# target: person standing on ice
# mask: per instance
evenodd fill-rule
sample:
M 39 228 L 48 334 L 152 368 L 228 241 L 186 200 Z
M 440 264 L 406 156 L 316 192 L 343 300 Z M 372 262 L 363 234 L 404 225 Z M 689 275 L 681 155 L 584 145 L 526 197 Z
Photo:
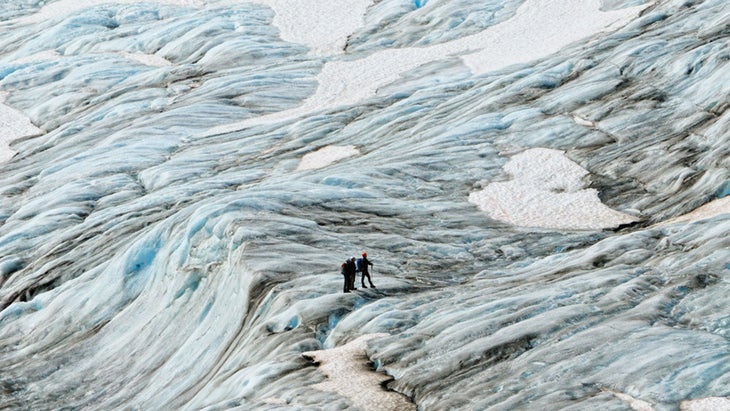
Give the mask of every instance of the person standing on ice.
M 351 257 L 349 261 L 349 265 L 350 285 L 350 289 L 353 290 L 358 290 L 355 286 L 357 268 L 356 267 L 356 259 L 355 257 Z
M 343 262 L 342 264 L 341 262 L 341 275 L 342 273 L 344 283 L 343 290 L 344 293 L 349 293 L 350 291 L 350 281 L 347 268 L 347 262 Z
M 367 259 L 367 253 L 363 252 L 361 258 L 357 259 L 357 270 L 361 272 L 361 284 L 363 288 L 368 288 L 365 284 L 365 278 L 367 277 L 369 283 L 371 288 L 376 288 L 371 279 L 368 266 L 373 266 L 373 263 Z
M 344 288 L 344 292 L 348 292 L 352 290 L 356 290 L 354 285 L 356 276 L 356 268 L 355 257 L 350 257 L 352 258 L 346 260 L 341 266 L 341 271 L 344 277 L 345 284 Z

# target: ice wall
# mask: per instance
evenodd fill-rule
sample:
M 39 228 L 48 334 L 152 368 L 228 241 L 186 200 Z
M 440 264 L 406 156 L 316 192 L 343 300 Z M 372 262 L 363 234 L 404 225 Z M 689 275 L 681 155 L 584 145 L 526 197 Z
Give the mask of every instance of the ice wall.
M 70 3 L 60 0 L 43 5 L 37 0 L 0 6 L 0 87 L 7 105 L 42 132 L 10 143 L 17 154 L 0 168 L 0 409 L 344 409 L 370 405 L 331 387 L 324 372 L 301 354 L 356 349 L 357 358 L 344 363 L 394 378 L 386 387 L 404 395 L 420 409 L 623 409 L 641 405 L 660 410 L 725 403 L 730 391 L 728 276 L 730 272 L 729 155 L 728 6 L 724 0 L 586 2 L 599 25 L 552 50 L 494 70 L 475 71 L 467 59 L 473 50 L 419 54 L 485 38 L 525 10 L 555 12 L 560 2 L 380 1 L 361 11 L 343 50 L 318 51 L 309 43 L 288 38 L 275 2 L 93 2 L 54 14 L 44 12 Z M 470 195 L 515 179 L 511 162 L 518 160 L 542 185 L 515 184 L 527 195 L 546 188 L 556 198 L 570 187 L 591 192 L 592 209 L 629 217 L 594 226 L 538 226 L 498 218 L 469 201 Z M 309 105 L 321 90 L 340 90 L 328 71 L 377 59 L 384 72 L 378 86 L 362 98 L 357 87 L 330 102 Z M 373 261 L 374 288 L 343 294 L 339 262 L 366 250 Z M 560 218 L 582 224 L 591 217 L 567 211 L 576 204 L 566 201 Z M 601 20 L 609 13 L 625 16 L 624 26 Z M 555 164 L 577 173 L 546 173 Z M 512 214 L 520 205 L 500 202 Z

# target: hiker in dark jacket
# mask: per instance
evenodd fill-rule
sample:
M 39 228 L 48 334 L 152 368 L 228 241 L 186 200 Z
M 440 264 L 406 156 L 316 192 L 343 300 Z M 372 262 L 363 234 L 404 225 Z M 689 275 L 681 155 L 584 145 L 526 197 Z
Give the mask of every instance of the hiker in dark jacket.
M 367 253 L 363 251 L 362 257 L 357 260 L 357 270 L 361 272 L 361 284 L 363 288 L 368 288 L 365 284 L 365 278 L 367 277 L 369 283 L 371 288 L 376 288 L 371 279 L 369 272 L 369 266 L 373 266 L 373 263 L 367 259 Z
M 348 290 L 358 290 L 355 288 L 356 270 L 356 266 L 355 257 L 351 257 L 350 259 L 346 260 L 344 264 L 345 264 L 346 280 Z
M 343 275 L 343 279 L 344 283 L 343 290 L 344 293 L 348 293 L 350 292 L 349 285 L 350 285 L 347 268 L 347 264 L 348 263 L 344 262 L 341 265 L 341 274 Z

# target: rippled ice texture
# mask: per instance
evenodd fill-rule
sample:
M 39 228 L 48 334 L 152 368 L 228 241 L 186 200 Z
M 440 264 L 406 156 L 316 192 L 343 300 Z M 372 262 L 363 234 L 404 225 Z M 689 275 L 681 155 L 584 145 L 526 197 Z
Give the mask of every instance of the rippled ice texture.
M 0 408 L 35 409 L 344 409 L 354 404 L 348 396 L 318 388 L 327 378 L 300 353 L 337 347 L 371 334 L 365 353 L 378 371 L 395 377 L 387 386 L 411 398 L 420 409 L 585 409 L 620 410 L 639 404 L 670 411 L 691 400 L 711 397 L 714 405 L 730 395 L 730 213 L 730 112 L 730 7 L 725 0 L 596 1 L 591 15 L 569 16 L 565 25 L 603 22 L 549 54 L 522 50 L 516 64 L 475 72 L 469 48 L 448 48 L 464 39 L 488 39 L 524 12 L 566 6 L 557 0 L 491 1 L 369 1 L 348 19 L 349 35 L 298 40 L 278 1 L 81 2 L 25 0 L 0 5 L 0 84 L 3 139 L 16 154 L 0 167 Z M 533 150 L 553 150 L 584 172 L 570 185 L 597 192 L 601 206 L 627 218 L 593 227 L 548 228 L 493 218 L 468 199 L 491 185 L 514 181 L 507 163 Z M 380 62 L 386 75 L 375 91 L 359 94 L 321 73 L 391 55 Z M 367 250 L 374 263 L 373 280 L 379 288 L 341 294 L 340 260 Z M 341 96 L 320 105 L 305 105 L 322 90 Z M 548 187 L 558 196 L 567 183 L 550 179 Z M 423 57 L 423 51 L 447 50 L 411 64 L 409 56 Z

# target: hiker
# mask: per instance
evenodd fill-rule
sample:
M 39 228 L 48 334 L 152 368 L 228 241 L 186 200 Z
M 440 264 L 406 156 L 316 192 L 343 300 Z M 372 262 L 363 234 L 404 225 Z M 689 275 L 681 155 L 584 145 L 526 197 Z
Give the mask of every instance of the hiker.
M 344 293 L 348 293 L 350 292 L 349 285 L 349 279 L 346 262 L 342 262 L 344 263 L 341 263 L 341 273 L 343 276 L 344 283 L 343 290 Z
M 356 276 L 356 269 L 355 256 L 345 260 L 341 265 L 341 273 L 343 276 L 344 283 L 343 292 L 348 293 L 352 290 L 357 290 L 354 285 Z
M 355 286 L 356 274 L 356 261 L 355 257 L 351 257 L 350 259 L 346 261 L 346 266 L 349 290 L 358 290 Z
M 373 266 L 373 263 L 367 259 L 367 253 L 363 252 L 361 258 L 357 259 L 356 266 L 357 266 L 357 270 L 361 272 L 361 284 L 363 288 L 368 288 L 365 284 L 365 278 L 367 277 L 369 283 L 371 288 L 376 288 L 371 279 L 368 266 Z

